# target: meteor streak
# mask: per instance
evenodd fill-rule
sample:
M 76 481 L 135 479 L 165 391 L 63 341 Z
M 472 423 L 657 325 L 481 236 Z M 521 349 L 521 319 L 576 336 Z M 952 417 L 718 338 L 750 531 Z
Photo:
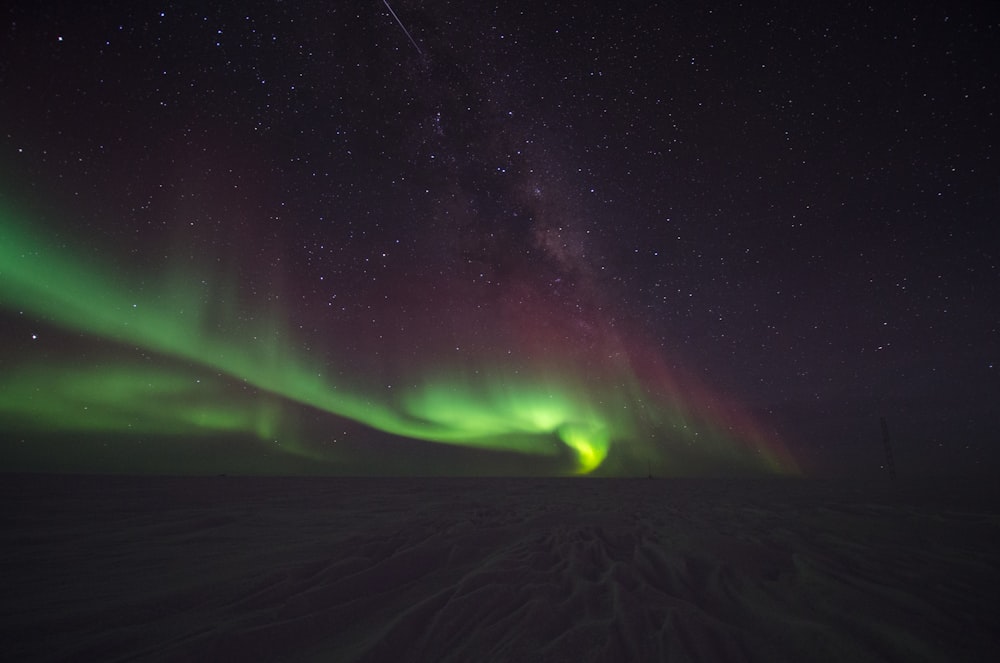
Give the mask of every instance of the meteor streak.
M 385 5 L 394 18 L 419 54 L 423 57 L 423 53 L 405 26 L 389 4 L 388 0 L 383 0 Z

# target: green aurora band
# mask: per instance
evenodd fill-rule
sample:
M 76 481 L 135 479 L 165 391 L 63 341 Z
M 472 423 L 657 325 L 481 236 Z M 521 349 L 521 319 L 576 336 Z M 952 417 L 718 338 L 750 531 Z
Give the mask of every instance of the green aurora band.
M 577 473 L 591 473 L 606 459 L 612 442 L 637 438 L 649 423 L 670 428 L 687 428 L 682 408 L 672 405 L 651 407 L 637 381 L 623 389 L 588 390 L 585 375 L 520 370 L 473 376 L 457 371 L 436 373 L 409 388 L 365 393 L 355 385 L 338 384 L 307 352 L 300 352 L 278 314 L 260 316 L 268 321 L 251 328 L 244 322 L 237 333 L 220 329 L 218 310 L 225 305 L 206 296 L 202 279 L 175 275 L 153 292 L 147 283 L 87 261 L 84 252 L 61 250 L 53 239 L 32 231 L 12 213 L 0 209 L 0 307 L 42 323 L 103 339 L 156 357 L 158 361 L 92 362 L 92 367 L 31 363 L 5 370 L 0 382 L 0 414 L 16 424 L 34 430 L 179 434 L 249 433 L 262 440 L 294 437 L 294 426 L 283 418 L 282 400 L 294 402 L 395 435 L 428 441 L 548 456 L 561 454 L 556 438 L 575 454 Z M 292 442 L 284 448 L 302 455 L 325 458 L 308 444 Z M 776 454 L 766 459 L 767 469 L 787 471 L 787 462 Z M 648 421 L 641 425 L 636 419 L 636 411 L 643 410 Z M 245 386 L 240 394 L 231 393 L 240 382 Z M 168 369 L 161 364 L 167 358 L 175 360 Z

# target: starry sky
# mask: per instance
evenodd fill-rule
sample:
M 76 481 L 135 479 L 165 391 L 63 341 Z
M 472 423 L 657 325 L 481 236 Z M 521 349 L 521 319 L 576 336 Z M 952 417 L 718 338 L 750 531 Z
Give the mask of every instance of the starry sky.
M 887 420 L 896 471 L 901 475 L 990 473 L 1000 465 L 1000 265 L 998 136 L 1000 11 L 989 2 L 808 4 L 372 1 L 368 2 L 141 2 L 7 3 L 0 48 L 0 467 L 7 470 L 200 473 L 880 476 L 888 472 L 879 419 Z

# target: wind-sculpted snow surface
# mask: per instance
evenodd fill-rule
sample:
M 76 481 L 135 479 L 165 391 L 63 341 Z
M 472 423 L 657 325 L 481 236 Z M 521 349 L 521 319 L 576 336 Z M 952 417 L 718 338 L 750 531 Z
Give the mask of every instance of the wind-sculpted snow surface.
M 883 486 L 803 481 L 639 480 L 152 478 L 6 476 L 2 486 L 3 585 L 0 638 L 3 660 L 579 661 L 973 661 L 990 659 L 1000 569 L 995 543 L 1000 529 L 997 494 L 967 486 Z

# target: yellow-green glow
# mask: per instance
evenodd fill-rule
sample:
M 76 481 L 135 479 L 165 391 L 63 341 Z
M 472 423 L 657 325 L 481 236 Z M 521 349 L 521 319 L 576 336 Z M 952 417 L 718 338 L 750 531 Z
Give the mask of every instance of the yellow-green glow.
M 578 424 L 566 424 L 560 428 L 559 435 L 562 441 L 577 452 L 579 460 L 581 473 L 588 473 L 599 467 L 606 457 L 610 440 L 607 431 L 598 425 L 582 426 Z
M 211 434 L 221 431 L 247 432 L 262 440 L 288 435 L 286 404 L 300 404 L 395 435 L 427 441 L 556 457 L 561 443 L 577 457 L 575 472 L 590 473 L 605 461 L 613 443 L 625 443 L 650 422 L 668 422 L 676 428 L 684 413 L 669 402 L 645 412 L 641 420 L 634 414 L 645 397 L 634 379 L 624 371 L 614 386 L 602 383 L 602 377 L 579 372 L 572 365 L 511 367 L 489 361 L 470 373 L 467 366 L 441 366 L 432 374 L 408 375 L 406 387 L 382 392 L 349 377 L 330 378 L 339 372 L 296 342 L 279 310 L 255 311 L 236 322 L 234 286 L 222 294 L 210 290 L 211 275 L 175 272 L 166 280 L 115 271 L 106 264 L 78 257 L 97 254 L 87 250 L 70 250 L 4 211 L 0 211 L 0 308 L 35 321 L 117 344 L 127 356 L 136 351 L 158 358 L 153 365 L 123 359 L 67 363 L 29 356 L 0 377 L 0 415 L 20 426 L 40 430 L 150 432 L 166 434 Z M 306 454 L 306 444 L 288 447 Z
M 5 375 L 0 396 L 0 412 L 8 413 L 15 423 L 23 422 L 52 430 L 75 431 L 124 431 L 163 434 L 188 434 L 217 431 L 237 431 L 251 433 L 261 439 L 273 438 L 278 428 L 280 415 L 275 405 L 262 398 L 254 403 L 241 403 L 227 397 L 220 383 L 180 371 L 138 366 L 117 365 L 87 369 L 68 367 L 37 367 Z
M 5 213 L 0 228 L 0 301 L 6 309 L 24 311 L 51 324 L 178 358 L 243 381 L 256 388 L 393 434 L 431 441 L 505 449 L 523 453 L 552 455 L 558 452 L 551 443 L 559 429 L 583 416 L 594 418 L 588 407 L 554 385 L 549 388 L 511 387 L 474 396 L 461 384 L 445 381 L 418 386 L 404 396 L 404 409 L 396 409 L 376 394 L 367 395 L 332 384 L 317 365 L 292 350 L 290 337 L 274 319 L 257 329 L 242 330 L 243 336 L 215 334 L 209 323 L 208 307 L 212 306 L 198 278 L 174 279 L 162 289 L 129 289 L 134 280 L 122 275 L 112 276 L 96 265 L 88 264 L 26 229 Z M 90 371 L 34 366 L 4 377 L 0 411 L 46 429 L 127 430 L 155 429 L 161 432 L 210 432 L 222 429 L 249 431 L 264 439 L 275 435 L 275 415 L 270 410 L 217 404 L 218 390 L 189 376 L 157 375 L 147 369 L 120 366 Z M 607 439 L 595 438 L 581 448 L 582 433 L 576 432 L 568 444 L 581 453 L 581 464 L 589 471 L 606 452 Z

